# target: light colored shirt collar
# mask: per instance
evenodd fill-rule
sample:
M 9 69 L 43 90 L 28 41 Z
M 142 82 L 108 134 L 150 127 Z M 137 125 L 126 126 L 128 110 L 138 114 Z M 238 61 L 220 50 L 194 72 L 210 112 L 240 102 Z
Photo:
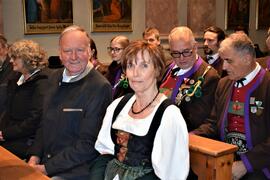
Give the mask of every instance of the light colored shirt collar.
M 191 67 L 187 69 L 182 69 L 180 68 L 181 69 L 177 72 L 176 76 L 179 76 L 184 74 L 189 71 L 192 67 Z M 173 69 L 177 68 L 179 66 L 175 65 L 174 65 Z
M 67 75 L 67 71 L 66 68 L 64 69 L 63 74 L 62 82 L 66 82 L 66 83 L 78 81 L 79 80 L 86 76 L 91 70 L 93 68 L 93 64 L 90 62 L 89 61 L 84 71 L 76 75 L 71 76 Z
M 196 60 L 194 64 L 192 64 L 194 65 L 186 69 L 182 69 L 180 68 L 181 69 L 177 72 L 176 76 L 179 76 L 184 74 L 190 70 L 192 69 L 192 68 L 196 63 L 199 57 L 200 56 L 196 55 Z M 176 64 L 175 64 L 173 68 L 171 69 L 174 69 L 178 67 Z
M 17 82 L 18 87 L 19 86 L 23 84 L 26 80 L 24 75 L 22 74 Z M 28 79 L 38 72 L 40 71 L 40 69 L 36 69 L 32 74 L 31 73 Z
M 208 64 L 210 64 L 210 65 L 214 63 L 219 57 L 219 54 L 217 53 L 213 55 L 207 55 L 207 59 L 208 57 L 212 57 L 212 59 L 208 60 Z
M 246 76 L 245 75 L 246 80 L 243 81 L 244 86 L 245 86 L 249 83 L 254 79 L 261 69 L 261 67 L 256 61 L 256 68 Z

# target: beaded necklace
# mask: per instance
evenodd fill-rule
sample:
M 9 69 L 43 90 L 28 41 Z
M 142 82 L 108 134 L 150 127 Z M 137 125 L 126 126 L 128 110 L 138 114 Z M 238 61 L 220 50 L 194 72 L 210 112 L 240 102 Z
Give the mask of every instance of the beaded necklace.
M 131 107 L 131 110 L 133 114 L 140 114 L 141 113 L 151 105 L 156 99 L 158 97 L 159 91 L 157 93 L 150 103 L 144 107 L 144 108 L 137 112 L 134 111 L 134 105 L 136 102 L 136 100 L 134 101 Z

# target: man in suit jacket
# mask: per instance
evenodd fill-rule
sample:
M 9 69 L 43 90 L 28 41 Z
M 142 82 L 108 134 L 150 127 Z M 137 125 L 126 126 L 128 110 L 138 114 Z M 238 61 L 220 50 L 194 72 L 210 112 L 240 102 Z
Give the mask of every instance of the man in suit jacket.
M 66 28 L 60 35 L 59 44 L 59 48 L 60 58 L 65 68 L 54 72 L 52 76 L 50 88 L 48 94 L 41 126 L 38 132 L 33 146 L 29 153 L 30 157 L 28 164 L 45 174 L 51 177 L 59 177 L 65 179 L 80 180 L 84 180 L 88 179 L 90 163 L 99 155 L 94 146 L 106 109 L 112 98 L 111 87 L 107 80 L 98 72 L 94 68 L 89 60 L 92 54 L 90 47 L 90 42 L 89 37 L 85 30 L 78 26 L 74 25 Z
M 10 59 L 8 55 L 8 45 L 7 40 L 1 33 L 0 36 L 0 98 L 0 118 L 2 113 L 5 109 L 6 104 L 7 90 L 8 80 L 12 78 L 10 77 L 15 77 L 16 73 L 13 71 L 13 67 L 11 63 L 10 64 Z
M 210 26 L 204 30 L 204 52 L 206 56 L 205 58 L 208 64 L 215 68 L 220 76 L 223 77 L 226 75 L 226 71 L 223 70 L 223 61 L 220 57 L 218 53 L 219 46 L 221 42 L 225 39 L 225 35 L 224 31 L 220 28 L 215 26 Z

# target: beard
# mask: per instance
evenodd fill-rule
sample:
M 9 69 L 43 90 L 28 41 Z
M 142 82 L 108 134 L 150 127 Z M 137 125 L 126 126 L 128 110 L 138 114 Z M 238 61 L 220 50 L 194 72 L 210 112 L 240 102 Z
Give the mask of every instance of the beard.
M 204 46 L 203 49 L 205 54 L 208 55 L 212 55 L 213 54 L 213 50 L 209 48 L 207 47 L 209 46 Z

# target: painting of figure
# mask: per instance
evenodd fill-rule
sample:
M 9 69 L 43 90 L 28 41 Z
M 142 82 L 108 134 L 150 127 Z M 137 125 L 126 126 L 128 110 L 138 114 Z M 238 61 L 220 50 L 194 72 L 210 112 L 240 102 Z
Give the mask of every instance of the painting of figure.
M 257 0 L 257 29 L 268 29 L 270 26 L 270 0 Z
M 241 25 L 239 26 L 249 27 L 249 14 L 250 0 L 227 0 L 226 19 L 226 29 L 234 29 L 235 27 Z
M 61 32 L 64 28 L 73 23 L 72 0 L 23 0 L 24 9 L 25 27 L 25 32 L 26 34 L 37 33 L 54 33 Z
M 132 31 L 132 25 L 131 20 L 132 15 L 131 13 L 132 9 L 131 0 L 93 0 L 92 3 L 92 23 L 93 31 L 96 32 L 128 31 Z

